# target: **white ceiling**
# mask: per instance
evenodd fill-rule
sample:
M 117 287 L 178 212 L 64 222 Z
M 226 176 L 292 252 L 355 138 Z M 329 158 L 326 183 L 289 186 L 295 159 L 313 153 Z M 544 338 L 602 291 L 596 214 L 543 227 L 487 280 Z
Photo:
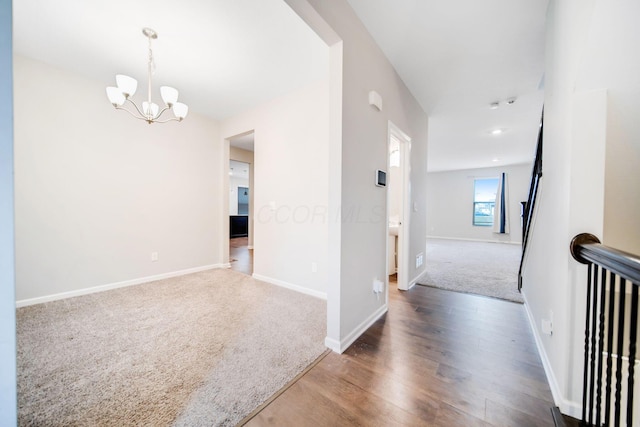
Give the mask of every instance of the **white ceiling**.
M 234 160 L 230 160 L 229 171 L 229 175 L 239 179 L 249 179 L 249 164 L 247 163 Z
M 181 2 L 164 0 L 114 0 L 97 2 L 82 0 L 14 0 L 14 48 L 17 53 L 74 71 L 113 86 L 116 73 L 130 74 L 143 86 L 146 79 L 147 40 L 140 32 L 147 25 L 160 34 L 153 46 L 157 69 L 154 78 L 154 92 L 161 84 L 173 86 L 180 90 L 180 100 L 190 106 L 190 110 L 218 119 L 227 118 L 324 77 L 328 72 L 328 48 L 282 0 L 186 0 Z M 530 162 L 533 156 L 543 98 L 539 85 L 543 75 L 544 18 L 548 0 L 392 0 L 348 0 L 429 116 L 429 170 L 434 171 Z M 487 104 L 517 96 L 516 103 L 491 111 Z M 504 129 L 504 134 L 496 137 L 488 132 L 497 127 Z
M 428 167 L 430 171 L 484 167 L 529 162 L 533 160 L 544 93 L 539 89 L 544 73 L 544 33 L 545 17 L 548 0 L 348 0 L 351 5 L 398 72 L 405 83 L 429 115 L 429 142 Z M 488 109 L 489 103 L 506 100 L 517 96 L 515 104 L 501 106 L 495 110 Z M 494 136 L 489 132 L 497 128 L 506 130 L 502 135 Z
M 324 77 L 328 74 L 328 48 L 306 24 L 281 0 L 135 0 L 88 1 L 84 0 L 14 0 L 14 48 L 17 53 L 86 75 L 110 85 L 115 85 L 115 73 L 129 74 L 138 80 L 140 90 L 146 93 L 147 40 L 141 33 L 142 27 L 150 27 L 160 35 L 153 45 L 156 68 L 153 95 L 159 103 L 159 85 L 170 85 L 181 91 L 179 100 L 189 105 L 190 109 L 217 119 L 227 118 Z

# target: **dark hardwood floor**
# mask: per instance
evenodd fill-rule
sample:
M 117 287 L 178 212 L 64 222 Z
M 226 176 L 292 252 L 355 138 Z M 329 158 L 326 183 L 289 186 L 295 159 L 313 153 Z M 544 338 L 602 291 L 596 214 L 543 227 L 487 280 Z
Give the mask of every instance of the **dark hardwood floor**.
M 248 237 L 237 237 L 230 239 L 229 257 L 230 259 L 231 269 L 251 276 L 253 272 L 253 249 L 248 249 Z
M 550 409 L 554 404 L 522 304 L 419 286 L 405 292 L 390 288 L 389 312 L 379 320 L 343 354 L 329 353 L 247 422 L 247 426 L 411 426 L 416 425 L 439 426 L 554 426 Z

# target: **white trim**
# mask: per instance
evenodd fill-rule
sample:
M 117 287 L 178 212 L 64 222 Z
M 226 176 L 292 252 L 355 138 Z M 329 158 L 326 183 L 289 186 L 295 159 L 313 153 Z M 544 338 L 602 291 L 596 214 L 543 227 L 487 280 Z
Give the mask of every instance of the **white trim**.
M 422 273 L 420 274 L 418 274 L 415 278 L 410 281 L 407 290 L 408 290 L 412 288 L 418 283 L 418 279 L 421 277 Z M 424 271 L 423 272 L 424 274 Z
M 327 295 L 326 293 L 307 288 L 287 282 L 281 280 L 275 279 L 255 273 L 251 276 L 256 279 L 264 282 L 282 287 L 315 297 L 320 299 L 327 300 Z
M 522 241 L 511 241 L 493 240 L 483 239 L 463 238 L 451 237 L 435 236 L 427 235 L 426 238 L 429 239 L 438 239 L 447 240 L 466 241 L 479 242 L 492 243 L 511 244 L 518 245 L 522 245 Z
M 341 354 L 340 347 L 340 342 L 332 338 L 326 337 L 325 340 L 325 346 L 331 350 L 337 353 Z
M 249 250 L 253 250 L 254 248 L 254 246 L 252 245 L 248 245 L 247 248 Z
M 375 312 L 359 325 L 343 339 L 339 343 L 337 340 L 327 337 L 325 339 L 325 345 L 334 352 L 341 354 L 348 349 L 350 345 L 354 342 L 371 326 L 388 311 L 388 305 L 384 304 Z
M 524 305 L 538 351 L 555 403 L 560 409 L 562 413 L 578 419 L 580 419 L 582 415 L 582 407 L 581 403 L 570 401 L 564 398 L 543 345 L 538 330 L 535 326 L 535 320 L 533 315 L 530 310 L 526 295 L 523 291 L 522 294 L 524 301 Z
M 397 288 L 400 290 L 407 290 L 411 287 L 408 280 L 410 251 L 409 237 L 411 217 L 411 195 L 410 191 L 411 185 L 411 149 L 412 139 L 401 129 L 389 119 L 388 124 L 387 147 L 387 162 L 388 170 L 390 170 L 389 161 L 389 153 L 388 148 L 391 142 L 391 138 L 394 137 L 398 140 L 400 152 L 400 167 L 402 175 L 401 192 L 401 197 L 400 224 L 398 235 L 397 262 Z M 389 197 L 387 197 L 387 224 L 386 228 L 387 240 L 389 235 L 388 228 L 389 208 L 388 203 Z M 388 254 L 385 263 L 388 264 Z M 388 249 L 388 241 L 386 243 Z
M 64 299 L 79 296 L 91 294 L 121 288 L 174 277 L 219 268 L 224 268 L 224 264 L 208 265 L 150 276 L 130 280 L 86 288 L 39 297 L 21 300 L 16 301 L 16 308 L 17 308 Z

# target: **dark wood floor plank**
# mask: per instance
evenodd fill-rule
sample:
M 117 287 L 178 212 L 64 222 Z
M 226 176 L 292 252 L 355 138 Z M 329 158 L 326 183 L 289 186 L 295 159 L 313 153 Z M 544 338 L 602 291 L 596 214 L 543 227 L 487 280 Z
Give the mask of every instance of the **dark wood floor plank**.
M 487 400 L 487 421 L 493 425 L 500 426 L 536 427 L 554 427 L 553 419 L 550 415 L 549 419 L 544 419 L 527 414 L 518 410 L 507 407 L 491 400 Z M 550 412 L 550 409 L 546 409 Z
M 498 352 L 482 350 L 471 343 L 465 345 L 464 341 L 449 340 L 439 334 L 420 334 L 415 331 L 406 332 L 406 337 L 395 337 L 393 342 L 408 344 L 413 343 L 405 350 L 421 357 L 425 357 L 437 362 L 448 362 L 466 366 L 480 372 L 485 372 L 489 375 L 494 375 L 495 365 L 499 364 L 503 374 L 513 376 L 529 383 L 537 381 L 546 384 L 546 377 L 539 364 L 528 363 L 524 361 L 515 359 L 513 355 L 506 353 L 502 354 Z M 376 324 L 360 338 L 365 344 L 378 341 L 377 334 L 390 339 L 394 332 L 384 331 Z
M 391 375 L 388 371 L 376 371 L 354 359 L 346 357 L 335 356 L 327 358 L 320 368 L 325 374 L 343 379 L 348 382 L 414 415 L 424 422 L 434 420 L 439 410 L 439 399 L 427 396 L 407 381 L 399 381 L 395 375 Z
M 308 383 L 309 387 L 315 389 L 318 393 L 322 394 L 336 405 L 352 415 L 355 419 L 365 421 L 367 425 L 391 426 L 396 425 L 421 425 L 425 423 L 418 417 L 414 416 L 386 399 L 380 398 L 374 394 L 351 383 L 343 377 L 334 375 L 325 365 L 328 361 L 324 360 L 299 381 Z
M 470 415 L 453 407 L 443 403 L 437 416 L 432 425 L 435 427 L 452 427 L 456 426 L 473 427 L 492 427 L 493 425 L 479 418 Z
M 523 306 L 515 303 L 419 286 L 405 292 L 389 289 L 389 312 L 375 323 L 343 355 L 329 354 L 253 418 L 248 425 L 314 426 L 319 425 L 395 425 L 460 426 L 551 426 L 553 422 L 550 409 L 554 404 Z
M 245 425 L 252 426 L 289 426 L 294 427 L 312 425 L 327 425 L 330 420 L 333 425 L 357 425 L 357 420 L 347 411 L 319 392 L 307 382 L 298 381 Z

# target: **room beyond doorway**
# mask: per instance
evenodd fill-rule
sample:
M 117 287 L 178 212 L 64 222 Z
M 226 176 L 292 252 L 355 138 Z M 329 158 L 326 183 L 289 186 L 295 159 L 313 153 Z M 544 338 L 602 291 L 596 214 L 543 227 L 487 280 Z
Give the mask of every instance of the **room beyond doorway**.
M 248 244 L 248 237 L 238 237 L 229 239 L 229 254 L 230 268 L 235 271 L 252 276 L 253 272 L 253 249 L 249 249 Z
M 228 243 L 229 265 L 231 269 L 248 275 L 253 275 L 253 231 L 254 191 L 254 132 L 250 131 L 245 133 L 229 138 L 229 201 L 228 206 L 229 226 Z

